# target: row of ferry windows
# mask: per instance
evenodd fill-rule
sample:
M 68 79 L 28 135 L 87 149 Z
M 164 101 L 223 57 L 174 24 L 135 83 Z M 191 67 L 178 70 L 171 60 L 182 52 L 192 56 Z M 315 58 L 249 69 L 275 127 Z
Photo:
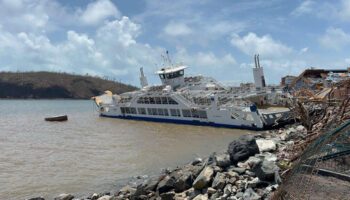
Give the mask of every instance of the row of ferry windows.
M 170 97 L 140 97 L 137 101 L 137 103 L 142 104 L 178 104 L 177 102 Z
M 122 114 L 136 114 L 145 115 L 148 113 L 150 115 L 169 116 L 169 114 L 168 109 L 158 108 L 147 108 L 147 113 L 146 112 L 146 108 L 137 108 L 137 109 L 133 107 L 120 107 Z M 202 110 L 196 110 L 182 109 L 182 113 L 183 117 L 202 118 L 207 118 L 207 115 L 206 111 Z M 181 113 L 179 109 L 170 109 L 170 115 L 172 116 L 181 117 Z

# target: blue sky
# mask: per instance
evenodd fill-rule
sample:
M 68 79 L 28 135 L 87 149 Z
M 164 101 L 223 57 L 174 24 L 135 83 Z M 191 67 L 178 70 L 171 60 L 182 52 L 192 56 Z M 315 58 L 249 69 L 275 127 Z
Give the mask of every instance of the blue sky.
M 261 64 L 264 68 L 267 83 L 274 84 L 279 83 L 281 75 L 297 75 L 307 68 L 345 68 L 350 66 L 350 0 L 332 0 L 328 1 L 302 0 L 291 1 L 287 0 L 222 0 L 218 1 L 200 0 L 127 0 L 76 0 L 72 1 L 46 0 L 0 0 L 0 71 L 37 71 L 42 70 L 106 76 L 139 86 L 139 67 L 143 66 L 150 83 L 155 84 L 159 83 L 158 77 L 153 74 L 162 64 L 161 54 L 168 50 L 174 63 L 183 63 L 189 67 L 187 75 L 205 74 L 230 85 L 236 85 L 241 82 L 252 81 L 253 54 L 260 54 Z

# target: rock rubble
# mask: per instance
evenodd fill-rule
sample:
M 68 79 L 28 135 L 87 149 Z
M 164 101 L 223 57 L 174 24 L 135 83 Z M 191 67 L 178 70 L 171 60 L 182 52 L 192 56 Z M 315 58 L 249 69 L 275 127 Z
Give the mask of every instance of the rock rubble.
M 265 131 L 260 134 L 243 136 L 231 142 L 226 151 L 219 153 L 214 153 L 205 159 L 197 158 L 187 165 L 173 169 L 164 170 L 163 174 L 156 178 L 147 178 L 141 183 L 135 186 L 125 186 L 118 191 L 107 194 L 99 194 L 95 193 L 87 197 L 79 198 L 75 199 L 98 200 L 120 200 L 124 199 L 135 200 L 166 200 L 170 199 L 183 200 L 247 200 L 270 199 L 274 192 L 282 182 L 280 176 L 281 170 L 280 166 L 285 162 L 289 155 L 285 151 L 289 145 L 293 145 L 293 140 L 289 140 L 290 138 L 304 134 L 305 130 L 301 125 L 295 128 L 291 127 L 289 128 L 271 131 Z M 61 200 L 72 200 L 75 196 L 63 194 L 54 199 Z M 38 199 L 43 200 L 38 197 L 30 200 Z

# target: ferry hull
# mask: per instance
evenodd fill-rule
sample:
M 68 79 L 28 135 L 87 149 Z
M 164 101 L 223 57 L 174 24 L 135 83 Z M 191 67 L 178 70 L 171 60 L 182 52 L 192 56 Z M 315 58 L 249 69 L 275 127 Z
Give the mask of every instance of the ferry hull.
M 147 121 L 158 122 L 168 123 L 183 124 L 189 125 L 206 126 L 216 127 L 229 128 L 239 129 L 258 130 L 264 130 L 264 128 L 255 127 L 234 125 L 228 124 L 223 124 L 211 122 L 203 122 L 195 120 L 186 120 L 176 119 L 156 118 L 149 117 L 129 116 L 124 116 L 118 115 L 120 116 L 112 115 L 108 115 L 100 114 L 101 117 L 114 118 L 124 119 L 135 120 Z

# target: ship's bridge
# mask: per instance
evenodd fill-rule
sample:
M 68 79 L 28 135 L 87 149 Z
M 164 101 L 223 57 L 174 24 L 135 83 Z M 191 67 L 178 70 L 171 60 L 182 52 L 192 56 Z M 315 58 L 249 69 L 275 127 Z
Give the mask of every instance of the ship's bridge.
M 163 68 L 161 69 L 156 72 L 156 74 L 158 74 L 162 82 L 162 85 L 169 85 L 173 88 L 175 89 L 176 88 L 184 85 L 185 84 L 184 77 L 184 69 L 188 68 L 185 66 L 171 66 L 173 67 Z

